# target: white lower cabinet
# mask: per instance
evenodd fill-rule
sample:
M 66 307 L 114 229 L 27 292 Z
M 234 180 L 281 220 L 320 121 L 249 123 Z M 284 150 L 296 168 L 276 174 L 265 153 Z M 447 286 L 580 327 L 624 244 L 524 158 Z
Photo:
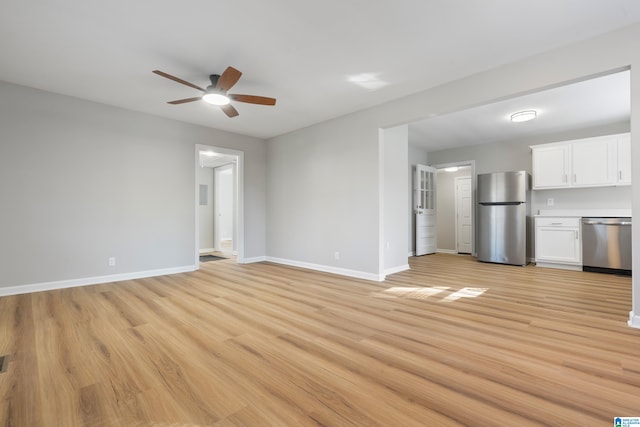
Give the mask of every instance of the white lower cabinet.
M 580 218 L 556 217 L 535 217 L 535 257 L 537 266 L 578 270 L 582 270 L 582 250 L 581 243 Z

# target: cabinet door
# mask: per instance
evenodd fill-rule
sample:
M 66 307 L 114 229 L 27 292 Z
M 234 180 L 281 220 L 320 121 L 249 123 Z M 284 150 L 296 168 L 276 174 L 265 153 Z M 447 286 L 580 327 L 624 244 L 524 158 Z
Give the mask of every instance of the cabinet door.
M 533 173 L 533 189 L 556 188 L 567 187 L 571 184 L 569 179 L 570 171 L 570 154 L 571 148 L 570 144 L 557 145 L 542 147 L 532 147 Z
M 631 185 L 631 143 L 630 134 L 622 135 L 618 140 L 617 151 L 618 166 L 617 177 L 617 185 Z
M 581 263 L 581 253 L 579 228 L 575 227 L 553 226 L 536 226 L 535 231 L 535 241 L 536 261 L 545 261 L 563 263 L 570 263 L 577 264 Z
M 616 153 L 617 149 L 617 137 L 605 137 L 603 138 L 593 138 L 583 141 L 577 141 L 572 144 L 572 157 L 573 161 L 572 166 L 573 173 L 572 180 L 573 186 L 598 186 L 615 185 L 617 180 L 616 176 L 618 171 L 616 167 L 617 163 Z

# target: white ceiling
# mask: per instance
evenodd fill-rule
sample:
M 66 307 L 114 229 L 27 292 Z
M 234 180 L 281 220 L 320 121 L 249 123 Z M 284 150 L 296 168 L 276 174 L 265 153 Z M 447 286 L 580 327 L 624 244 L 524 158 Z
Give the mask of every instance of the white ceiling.
M 528 56 L 640 22 L 640 0 L 327 0 L 320 2 L 293 0 L 245 0 L 227 1 L 195 0 L 111 0 L 107 1 L 67 0 L 3 0 L 0 18 L 0 80 L 229 131 L 266 138 L 375 105 Z M 217 108 L 200 102 L 174 106 L 165 101 L 200 95 L 197 91 L 150 73 L 156 68 L 201 86 L 207 84 L 209 74 L 222 72 L 229 64 L 245 73 L 232 92 L 277 97 L 275 108 L 236 103 L 240 116 L 230 120 Z
M 431 151 L 480 144 L 516 140 L 536 135 L 548 134 L 628 121 L 630 117 L 630 71 L 625 71 L 506 100 L 416 122 L 409 125 L 409 143 Z M 533 110 L 537 112 L 536 119 L 526 122 L 514 123 L 510 121 L 511 114 L 524 110 Z

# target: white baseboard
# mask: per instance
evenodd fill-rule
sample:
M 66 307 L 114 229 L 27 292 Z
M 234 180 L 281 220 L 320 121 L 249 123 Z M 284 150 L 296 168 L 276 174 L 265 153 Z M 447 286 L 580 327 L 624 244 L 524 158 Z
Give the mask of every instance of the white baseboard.
M 582 271 L 582 265 L 575 265 L 558 263 L 544 262 L 536 262 L 536 267 L 548 268 L 552 268 L 568 270 L 577 271 Z
M 416 254 L 414 253 L 416 252 L 412 251 L 408 253 L 408 257 L 412 257 Z
M 298 267 L 341 275 L 356 278 L 380 282 L 385 280 L 385 274 L 376 274 L 353 270 L 310 263 L 267 256 L 265 261 L 286 265 Z
M 206 248 L 204 249 L 199 249 L 199 254 L 214 252 L 217 250 L 214 248 Z
M 409 264 L 406 264 L 404 265 L 388 269 L 387 268 L 384 272 L 385 276 L 397 273 L 404 271 L 410 270 L 410 268 Z
M 640 330 L 640 316 L 635 314 L 634 311 L 630 311 L 629 314 L 628 326 L 635 328 L 639 328 Z
M 5 296 L 52 290 L 114 282 L 166 275 L 188 272 L 197 270 L 197 266 L 193 265 L 188 266 L 144 271 L 92 277 L 68 280 L 56 281 L 5 287 L 0 287 L 0 296 Z
M 458 254 L 459 253 L 455 250 L 443 249 L 436 249 L 436 253 L 456 254 Z
M 265 256 L 258 256 L 260 257 L 244 258 L 241 263 L 243 264 L 247 264 L 254 263 L 263 262 L 267 261 L 267 257 Z

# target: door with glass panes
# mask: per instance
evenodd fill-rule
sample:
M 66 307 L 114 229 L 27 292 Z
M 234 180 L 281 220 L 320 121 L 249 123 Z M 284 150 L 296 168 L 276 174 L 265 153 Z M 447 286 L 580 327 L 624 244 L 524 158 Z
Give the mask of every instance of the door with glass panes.
M 413 199 L 415 219 L 416 224 L 415 229 L 415 238 L 416 256 L 435 253 L 437 244 L 436 239 L 436 169 L 425 165 L 416 165 L 413 186 L 414 191 Z

